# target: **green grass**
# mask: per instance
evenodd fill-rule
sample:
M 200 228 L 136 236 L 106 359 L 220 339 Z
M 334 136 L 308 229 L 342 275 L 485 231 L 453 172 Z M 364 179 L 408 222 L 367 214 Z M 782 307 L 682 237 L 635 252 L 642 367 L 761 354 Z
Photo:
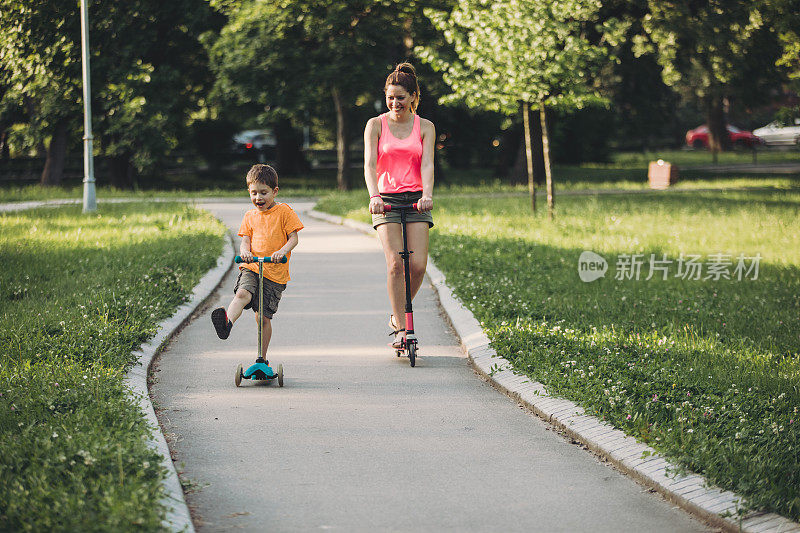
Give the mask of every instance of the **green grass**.
M 670 192 L 642 195 L 559 196 L 556 220 L 550 223 L 543 211 L 532 217 L 526 197 L 473 197 L 437 195 L 430 254 L 447 276 L 448 283 L 482 324 L 498 353 L 512 362 L 517 370 L 546 385 L 550 393 L 566 397 L 719 485 L 745 495 L 753 505 L 770 509 L 797 520 L 800 516 L 800 236 L 800 191 L 796 189 L 767 191 Z M 736 256 L 761 254 L 759 278 L 693 280 L 676 277 L 679 254 L 698 254 L 706 267 L 717 252 L 731 254 L 735 268 Z M 335 194 L 323 200 L 318 208 L 366 221 L 364 194 Z M 594 251 L 609 261 L 606 276 L 589 284 L 579 280 L 578 259 L 582 251 Z M 641 279 L 617 280 L 617 262 L 624 254 L 646 254 Z M 656 276 L 647 281 L 649 254 L 673 260 L 667 281 Z
M 680 166 L 692 166 L 713 165 L 713 154 L 707 150 L 661 150 L 649 152 L 621 152 L 613 154 L 610 163 L 595 166 L 614 168 L 647 168 L 649 162 L 661 159 Z M 793 149 L 761 148 L 757 149 L 757 163 L 795 163 L 800 162 L 800 150 Z M 753 163 L 753 155 L 751 150 L 735 150 L 718 154 L 718 164 L 746 164 Z
M 223 242 L 224 227 L 208 214 L 177 203 L 102 205 L 94 215 L 81 215 L 79 206 L 39 209 L 0 215 L 0 361 L 0 531 L 159 531 L 166 512 L 161 502 L 163 473 L 158 455 L 146 444 L 151 431 L 123 382 L 124 373 L 136 359 L 131 352 L 155 333 L 158 324 L 184 302 L 201 276 L 215 264 Z
M 557 167 L 554 171 L 554 187 L 557 195 L 561 193 L 581 193 L 595 191 L 645 191 L 650 189 L 645 170 L 584 168 L 580 167 Z M 800 175 L 779 176 L 775 175 L 751 176 L 722 176 L 699 172 L 692 175 L 684 175 L 671 189 L 676 191 L 707 189 L 791 189 L 800 187 Z M 527 185 L 510 185 L 490 176 L 485 172 L 478 175 L 473 175 L 452 184 L 436 185 L 436 198 L 453 196 L 497 194 L 525 196 L 529 194 Z M 537 195 L 546 195 L 546 190 L 543 185 L 537 185 Z
M 558 191 L 574 191 L 620 189 L 625 190 L 644 190 L 648 188 L 647 169 L 649 162 L 661 158 L 679 165 L 680 179 L 675 189 L 722 188 L 788 188 L 800 186 L 800 174 L 788 175 L 721 175 L 702 169 L 688 170 L 687 166 L 711 165 L 711 155 L 705 151 L 673 150 L 647 153 L 618 153 L 613 155 L 611 163 L 575 165 L 554 165 L 553 172 L 555 186 Z M 178 200 L 214 197 L 232 198 L 247 197 L 244 179 L 249 163 L 238 168 L 215 172 L 206 171 L 182 174 L 169 174 L 142 179 L 138 190 L 120 190 L 102 184 L 97 187 L 97 198 L 174 198 Z M 493 175 L 492 170 L 478 169 L 445 169 L 444 178 L 437 182 L 437 194 L 479 194 L 487 192 L 510 194 L 527 194 L 527 184 L 513 185 Z M 302 175 L 280 177 L 281 197 L 321 197 L 336 189 L 335 170 L 316 170 Z M 7 202 L 58 199 L 82 199 L 82 185 L 74 181 L 61 187 L 43 187 L 39 185 L 6 185 L 0 187 L 0 203 Z M 758 162 L 800 162 L 800 151 L 761 150 Z M 727 152 L 720 155 L 720 164 L 749 163 L 753 160 L 749 152 Z M 351 184 L 358 190 L 363 186 L 360 169 L 351 170 Z M 545 189 L 539 186 L 540 193 Z
M 110 187 L 98 187 L 95 194 L 98 199 L 124 198 L 145 200 L 151 198 L 164 198 L 179 201 L 217 197 L 224 198 L 234 198 L 249 199 L 247 190 L 244 186 L 237 189 L 211 188 L 199 190 L 160 190 L 154 189 L 133 191 L 118 189 Z M 62 199 L 82 200 L 83 196 L 83 188 L 76 186 L 52 187 L 45 187 L 38 185 L 28 185 L 26 186 L 13 186 L 0 188 L 0 203 L 30 201 L 40 201 Z M 279 198 L 302 197 L 316 197 L 329 193 L 331 188 L 301 187 L 294 188 L 289 184 L 280 184 Z

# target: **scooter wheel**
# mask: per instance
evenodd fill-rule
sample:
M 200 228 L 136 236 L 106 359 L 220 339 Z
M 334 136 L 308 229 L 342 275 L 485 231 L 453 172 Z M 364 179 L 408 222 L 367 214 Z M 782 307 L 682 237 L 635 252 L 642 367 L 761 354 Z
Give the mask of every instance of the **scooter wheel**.
M 284 385 L 283 377 L 284 377 L 282 364 L 278 364 L 277 374 L 277 378 L 279 386 L 279 387 L 283 387 Z
M 415 366 L 416 350 L 417 349 L 416 344 L 412 343 L 411 343 L 407 346 L 407 350 L 410 363 L 410 366 L 413 367 Z
M 236 388 L 240 386 L 243 375 L 243 368 L 241 364 L 240 363 L 237 367 L 235 375 L 235 382 Z

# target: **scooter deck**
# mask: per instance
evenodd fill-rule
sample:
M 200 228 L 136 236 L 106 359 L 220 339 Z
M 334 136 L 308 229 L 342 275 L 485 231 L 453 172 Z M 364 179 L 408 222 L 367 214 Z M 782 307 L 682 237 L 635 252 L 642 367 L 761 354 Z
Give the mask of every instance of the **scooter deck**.
M 249 367 L 246 371 L 243 372 L 242 378 L 246 379 L 263 380 L 269 380 L 277 378 L 278 374 L 274 372 L 271 367 L 264 363 L 255 363 Z

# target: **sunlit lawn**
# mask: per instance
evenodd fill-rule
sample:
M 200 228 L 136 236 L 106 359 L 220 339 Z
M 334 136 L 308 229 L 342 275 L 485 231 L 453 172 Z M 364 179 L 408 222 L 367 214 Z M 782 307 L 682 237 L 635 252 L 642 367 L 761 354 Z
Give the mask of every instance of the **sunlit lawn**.
M 157 324 L 183 303 L 203 274 L 215 264 L 222 247 L 224 227 L 210 215 L 178 203 L 134 203 L 118 205 L 100 205 L 97 214 L 81 215 L 79 205 L 0 214 L 0 440 L 0 531 L 160 531 L 164 516 L 161 459 L 146 443 L 150 428 L 123 382 L 124 373 L 136 359 L 132 352 L 155 333 Z

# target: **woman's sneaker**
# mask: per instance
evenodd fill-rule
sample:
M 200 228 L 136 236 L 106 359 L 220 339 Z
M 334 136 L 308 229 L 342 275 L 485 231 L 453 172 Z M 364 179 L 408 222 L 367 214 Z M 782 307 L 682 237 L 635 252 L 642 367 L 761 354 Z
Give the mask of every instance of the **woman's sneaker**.
M 212 310 L 211 318 L 217 334 L 220 339 L 228 339 L 232 327 L 232 322 L 228 320 L 227 314 L 225 309 L 221 307 Z

